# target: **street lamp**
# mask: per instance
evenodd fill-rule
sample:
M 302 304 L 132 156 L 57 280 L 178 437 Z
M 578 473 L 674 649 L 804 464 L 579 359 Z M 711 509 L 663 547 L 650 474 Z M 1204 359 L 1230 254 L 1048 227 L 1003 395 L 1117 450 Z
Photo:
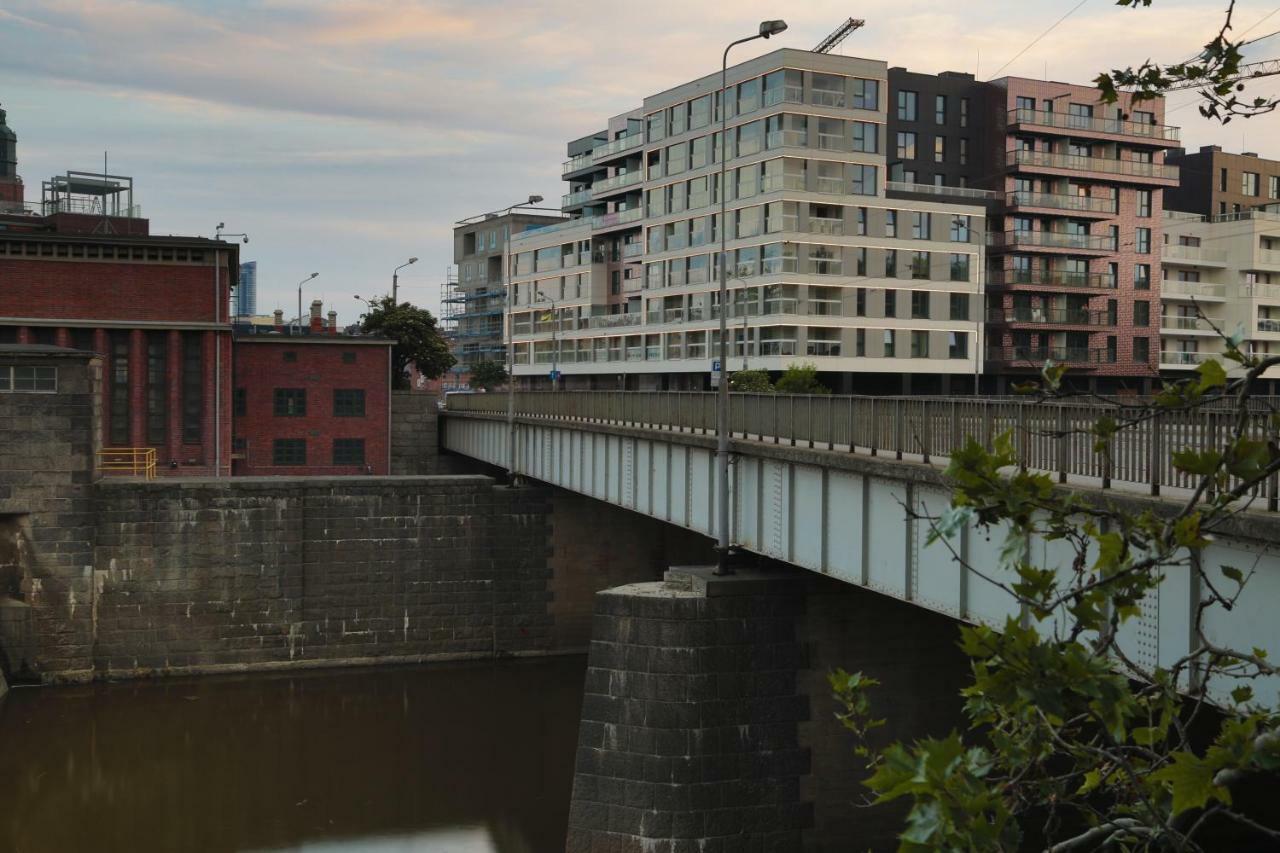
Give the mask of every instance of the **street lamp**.
M 515 485 L 515 454 L 516 446 L 514 416 L 514 392 L 515 376 L 514 345 L 512 325 L 512 310 L 514 306 L 513 288 L 510 279 L 509 237 L 510 229 L 508 228 L 504 237 L 503 278 L 505 285 L 504 301 L 505 313 L 504 320 L 506 328 L 508 381 L 507 386 L 508 464 L 508 481 L 510 485 Z M 535 205 L 543 201 L 542 195 L 530 194 L 525 202 L 518 202 L 505 209 L 508 215 L 513 208 L 530 205 Z
M 319 276 L 319 272 L 314 272 L 298 283 L 297 288 L 298 300 L 297 304 L 298 308 L 297 320 L 299 331 L 301 331 L 302 322 L 302 288 L 304 284 Z
M 547 297 L 538 290 L 536 301 L 549 303 L 551 307 L 552 318 L 552 341 L 553 345 L 551 374 L 552 380 L 552 391 L 558 390 L 558 381 L 559 377 L 558 366 L 558 327 L 560 323 L 556 300 Z
M 786 22 L 779 20 L 767 20 L 760 23 L 758 34 L 737 40 L 727 45 L 723 53 L 720 98 L 721 123 L 719 185 L 720 205 L 720 265 L 719 288 L 720 313 L 719 322 L 719 378 L 716 425 L 717 429 L 717 547 L 717 575 L 731 574 L 733 569 L 729 565 L 729 510 L 728 503 L 729 485 L 729 393 L 727 377 L 728 348 L 727 343 L 727 229 L 726 156 L 728 149 L 727 136 L 727 57 L 732 47 L 760 38 L 767 39 L 787 29 Z
M 418 257 L 411 257 L 407 262 L 395 268 L 393 272 L 393 280 L 392 299 L 393 305 L 398 305 L 398 270 L 418 262 Z

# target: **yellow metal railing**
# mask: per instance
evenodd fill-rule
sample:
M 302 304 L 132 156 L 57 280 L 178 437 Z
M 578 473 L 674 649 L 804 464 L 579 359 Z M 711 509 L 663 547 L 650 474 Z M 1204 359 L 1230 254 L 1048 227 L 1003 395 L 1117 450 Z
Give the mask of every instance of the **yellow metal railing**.
M 126 474 L 152 481 L 156 475 L 156 449 L 141 447 L 103 448 L 98 451 L 98 468 L 105 474 L 115 473 Z

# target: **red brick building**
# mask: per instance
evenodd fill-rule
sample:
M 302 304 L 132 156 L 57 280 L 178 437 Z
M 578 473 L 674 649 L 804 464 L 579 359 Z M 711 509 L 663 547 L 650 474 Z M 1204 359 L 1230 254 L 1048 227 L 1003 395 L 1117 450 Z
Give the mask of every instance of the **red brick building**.
M 238 326 L 233 349 L 234 370 L 233 409 L 234 414 L 233 475 L 331 475 L 386 474 L 390 472 L 390 340 L 338 333 L 334 313 L 326 326 L 320 319 L 320 302 L 313 302 L 310 327 L 302 329 Z

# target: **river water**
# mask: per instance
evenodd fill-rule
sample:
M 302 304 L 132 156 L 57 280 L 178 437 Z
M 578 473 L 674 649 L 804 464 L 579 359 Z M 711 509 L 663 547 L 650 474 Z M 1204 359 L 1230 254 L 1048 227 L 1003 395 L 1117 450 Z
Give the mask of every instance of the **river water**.
M 305 851 L 309 853 L 548 853 L 563 851 L 586 658 L 548 659 L 177 679 L 74 687 L 13 689 L 0 703 L 0 850 L 16 853 L 147 853 L 151 851 Z

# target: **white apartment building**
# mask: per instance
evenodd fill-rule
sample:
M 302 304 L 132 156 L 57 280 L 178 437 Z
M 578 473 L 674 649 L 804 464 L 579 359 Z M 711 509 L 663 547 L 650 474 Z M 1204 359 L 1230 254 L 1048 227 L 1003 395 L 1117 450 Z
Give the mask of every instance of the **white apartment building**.
M 728 235 L 730 371 L 746 368 L 780 371 L 797 362 L 812 362 L 824 373 L 841 374 L 841 391 L 970 391 L 981 368 L 985 229 L 984 191 L 916 185 L 886 187 L 887 68 L 885 62 L 781 49 L 729 68 L 727 145 L 720 135 L 720 73 L 709 75 L 644 99 L 642 108 L 614 117 L 606 130 L 571 143 L 563 174 L 570 188 L 561 205 L 574 219 L 511 235 L 507 273 L 511 296 L 506 323 L 515 349 L 514 374 L 535 387 L 548 387 L 552 371 L 559 371 L 561 388 L 705 388 L 718 350 L 720 228 Z M 719 221 L 721 156 L 725 156 L 727 219 Z
M 1162 254 L 1163 267 L 1160 370 L 1170 376 L 1184 375 L 1209 357 L 1221 355 L 1224 346 L 1216 328 L 1227 335 L 1242 330 L 1246 351 L 1265 354 L 1280 353 L 1280 214 L 1263 210 L 1249 210 L 1206 217 L 1168 210 L 1165 215 L 1165 243 Z M 1280 371 L 1272 370 L 1267 378 L 1280 378 Z

